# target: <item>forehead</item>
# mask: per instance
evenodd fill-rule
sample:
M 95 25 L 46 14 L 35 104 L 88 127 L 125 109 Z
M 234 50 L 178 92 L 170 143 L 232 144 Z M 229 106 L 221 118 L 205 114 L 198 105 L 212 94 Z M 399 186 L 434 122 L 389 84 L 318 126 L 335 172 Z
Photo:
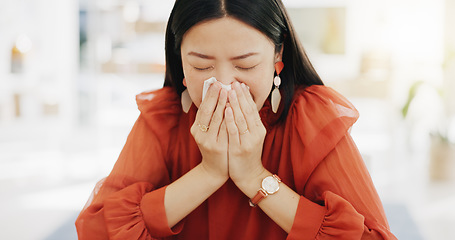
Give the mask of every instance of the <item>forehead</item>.
M 197 24 L 188 30 L 183 37 L 181 46 L 183 51 L 192 49 L 190 50 L 220 50 L 224 49 L 230 52 L 235 51 L 242 51 L 242 49 L 248 49 L 256 51 L 267 51 L 270 49 L 274 49 L 274 45 L 270 39 L 263 33 L 251 26 L 237 19 L 229 17 L 223 17 L 225 18 L 216 19 L 203 22 Z

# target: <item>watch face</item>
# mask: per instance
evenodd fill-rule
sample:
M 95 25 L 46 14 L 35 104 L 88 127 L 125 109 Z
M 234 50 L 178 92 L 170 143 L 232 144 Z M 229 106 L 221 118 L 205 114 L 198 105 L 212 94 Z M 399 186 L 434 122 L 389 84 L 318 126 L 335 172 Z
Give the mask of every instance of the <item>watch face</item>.
M 273 176 L 269 176 L 265 178 L 264 179 L 262 182 L 262 188 L 267 191 L 268 194 L 273 194 L 278 191 L 279 187 L 279 183 Z

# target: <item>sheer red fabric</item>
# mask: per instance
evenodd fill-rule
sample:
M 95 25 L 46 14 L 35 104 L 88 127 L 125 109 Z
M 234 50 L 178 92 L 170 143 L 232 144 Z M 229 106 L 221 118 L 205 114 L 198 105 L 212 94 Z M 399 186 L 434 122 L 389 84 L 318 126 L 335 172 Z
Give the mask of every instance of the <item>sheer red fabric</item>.
M 267 239 L 396 239 L 390 231 L 380 200 L 359 152 L 348 131 L 358 118 L 357 110 L 343 97 L 332 89 L 322 86 L 312 86 L 296 92 L 285 124 L 273 124 L 277 115 L 272 112 L 268 101 L 259 112 L 267 129 L 262 158 L 263 164 L 270 172 L 277 173 L 284 183 L 301 195 L 293 226 L 289 234 L 284 231 L 258 208 L 251 208 L 245 195 L 229 180 L 201 205 L 172 229 L 168 227 L 164 205 L 165 187 L 200 163 L 201 155 L 189 131 L 197 110 L 193 105 L 188 114 L 182 112 L 179 96 L 169 87 L 138 95 L 137 100 L 141 114 L 128 137 L 127 141 L 110 175 L 98 183 L 90 200 L 80 214 L 76 222 L 79 239 Z

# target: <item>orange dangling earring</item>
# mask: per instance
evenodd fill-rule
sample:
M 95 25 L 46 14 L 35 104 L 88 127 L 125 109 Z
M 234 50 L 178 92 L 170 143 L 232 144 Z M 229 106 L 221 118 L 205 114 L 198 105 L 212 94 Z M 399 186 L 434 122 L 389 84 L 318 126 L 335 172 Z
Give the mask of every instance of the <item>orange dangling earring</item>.
M 272 90 L 271 101 L 272 111 L 275 113 L 277 113 L 280 103 L 281 99 L 281 95 L 279 89 L 280 84 L 281 86 L 281 79 L 279 75 L 284 67 L 284 63 L 280 61 L 275 64 L 275 68 L 277 75 L 274 79 L 274 85 L 275 87 L 273 91 Z
M 185 113 L 189 113 L 188 112 L 192 104 L 192 100 L 189 94 L 188 89 L 186 89 L 182 92 L 181 97 L 181 102 L 182 108 Z M 186 81 L 184 77 L 183 82 L 183 84 L 186 88 Z

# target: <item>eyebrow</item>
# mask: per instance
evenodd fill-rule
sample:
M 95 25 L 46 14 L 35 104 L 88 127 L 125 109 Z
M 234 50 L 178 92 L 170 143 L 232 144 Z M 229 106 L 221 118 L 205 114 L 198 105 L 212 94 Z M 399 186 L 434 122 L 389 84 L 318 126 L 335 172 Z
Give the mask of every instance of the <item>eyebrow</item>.
M 206 55 L 201 53 L 193 52 L 193 51 L 187 54 L 190 56 L 195 56 L 200 58 L 212 60 L 216 58 L 215 57 Z M 230 60 L 239 60 L 247 58 L 251 56 L 257 55 L 260 53 L 255 52 L 251 52 L 249 53 L 237 56 L 230 58 Z

